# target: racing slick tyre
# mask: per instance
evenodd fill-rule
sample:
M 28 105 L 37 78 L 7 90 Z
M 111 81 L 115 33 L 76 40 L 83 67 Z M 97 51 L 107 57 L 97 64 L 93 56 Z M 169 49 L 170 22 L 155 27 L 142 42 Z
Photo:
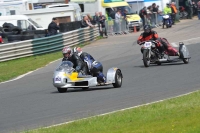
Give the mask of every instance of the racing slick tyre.
M 67 91 L 67 88 L 57 88 L 57 89 L 59 93 L 63 93 Z
M 149 52 L 148 50 L 144 50 L 143 53 L 143 62 L 145 67 L 149 67 L 150 63 Z
M 186 65 L 187 64 L 189 63 L 189 59 L 188 58 L 184 58 L 183 61 Z
M 120 70 L 118 69 L 115 74 L 115 83 L 113 83 L 113 87 L 116 88 L 120 88 L 122 84 L 122 74 Z

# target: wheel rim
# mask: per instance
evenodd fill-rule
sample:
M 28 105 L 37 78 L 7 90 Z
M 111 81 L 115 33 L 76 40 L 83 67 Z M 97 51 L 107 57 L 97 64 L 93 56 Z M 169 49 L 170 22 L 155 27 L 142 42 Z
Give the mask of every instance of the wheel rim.
M 117 81 L 120 85 L 122 81 L 121 74 L 117 74 Z

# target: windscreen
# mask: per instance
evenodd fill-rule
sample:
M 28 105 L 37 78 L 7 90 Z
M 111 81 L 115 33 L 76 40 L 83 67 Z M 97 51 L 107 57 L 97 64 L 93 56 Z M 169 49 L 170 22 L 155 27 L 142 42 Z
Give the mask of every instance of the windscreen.
M 57 71 L 61 71 L 72 72 L 74 70 L 73 65 L 73 63 L 69 61 L 63 61 L 60 65 L 56 70 Z
M 28 20 L 34 25 L 38 28 L 44 28 L 38 24 L 30 18 Z
M 118 9 L 116 10 L 121 9 L 121 12 L 124 13 L 126 9 L 128 15 L 129 14 L 135 14 L 135 12 L 133 12 L 131 8 L 128 6 L 123 6 L 119 7 L 115 7 Z

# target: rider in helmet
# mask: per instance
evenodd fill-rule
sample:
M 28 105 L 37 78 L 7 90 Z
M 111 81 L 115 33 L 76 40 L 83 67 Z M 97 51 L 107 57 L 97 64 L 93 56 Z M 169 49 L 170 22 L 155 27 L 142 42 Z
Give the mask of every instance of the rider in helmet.
M 88 74 L 87 72 L 87 68 L 85 64 L 78 55 L 74 53 L 74 52 L 70 47 L 66 46 L 65 46 L 62 51 L 64 59 L 63 57 L 62 61 L 70 61 L 74 64 L 74 68 L 79 72 L 81 69 L 83 73 L 84 74 Z
M 82 60 L 83 61 L 87 64 L 88 70 L 88 71 L 92 76 L 97 77 L 98 84 L 99 83 L 105 83 L 106 81 L 106 79 L 103 73 L 103 68 L 102 64 L 94 59 L 89 53 L 85 52 L 84 53 L 80 47 L 77 48 L 74 49 L 74 50 L 77 54 Z
M 164 13 L 165 15 L 169 15 L 169 20 L 170 26 L 172 24 L 171 15 L 172 15 L 172 11 L 171 4 L 167 3 L 165 8 L 164 9 Z
M 162 52 L 165 52 L 169 54 L 171 56 L 179 56 L 179 52 L 174 48 L 171 46 L 167 40 L 168 39 L 163 38 L 159 38 L 157 32 L 152 30 L 150 25 L 145 25 L 144 27 L 144 31 L 139 37 L 137 41 L 138 44 L 140 44 L 145 41 L 152 40 L 153 40 L 157 42 L 156 45 L 156 46 L 161 54 L 161 55 L 165 54 Z
M 167 14 L 170 15 L 172 13 L 171 6 L 169 3 L 166 3 L 166 7 L 164 9 L 164 14 L 167 15 Z

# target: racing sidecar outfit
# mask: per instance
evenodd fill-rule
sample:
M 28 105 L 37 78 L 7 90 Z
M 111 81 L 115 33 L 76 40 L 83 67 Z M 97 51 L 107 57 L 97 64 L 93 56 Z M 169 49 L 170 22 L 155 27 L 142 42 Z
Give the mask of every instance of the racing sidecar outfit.
M 174 56 L 179 55 L 178 52 L 178 50 L 177 50 L 171 46 L 167 40 L 168 39 L 163 38 L 159 38 L 157 32 L 152 30 L 148 33 L 145 33 L 145 32 L 140 35 L 137 42 L 139 44 L 142 42 L 150 40 L 158 41 L 157 42 L 156 46 L 161 54 L 164 52 L 165 52 L 170 56 Z

